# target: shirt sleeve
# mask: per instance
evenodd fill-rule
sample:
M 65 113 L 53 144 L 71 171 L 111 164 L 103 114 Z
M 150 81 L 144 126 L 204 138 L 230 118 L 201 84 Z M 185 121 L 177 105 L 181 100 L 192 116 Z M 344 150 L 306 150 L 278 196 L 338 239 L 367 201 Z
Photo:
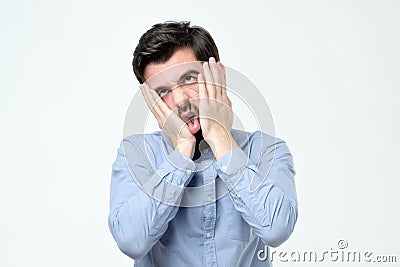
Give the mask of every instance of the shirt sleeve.
M 250 146 L 252 150 L 249 156 L 240 148 L 236 148 L 229 152 L 216 162 L 217 171 L 222 180 L 226 183 L 232 200 L 235 207 L 242 215 L 243 219 L 249 224 L 266 245 L 274 247 L 278 246 L 288 239 L 293 231 L 298 215 L 298 208 L 294 177 L 295 173 L 293 163 L 292 156 L 285 142 L 276 138 L 266 138 L 264 134 L 260 134 L 261 137 Z M 261 140 L 265 141 L 257 144 Z
M 193 162 L 183 154 L 177 151 L 171 152 L 161 164 L 158 169 L 154 169 L 142 147 L 132 140 L 124 140 L 122 143 L 112 169 L 110 200 L 110 211 L 108 220 L 109 228 L 115 240 L 122 252 L 134 259 L 140 258 L 148 253 L 154 245 L 166 231 L 169 223 L 175 216 L 178 210 L 180 202 L 182 198 L 184 186 L 190 181 L 195 167 Z

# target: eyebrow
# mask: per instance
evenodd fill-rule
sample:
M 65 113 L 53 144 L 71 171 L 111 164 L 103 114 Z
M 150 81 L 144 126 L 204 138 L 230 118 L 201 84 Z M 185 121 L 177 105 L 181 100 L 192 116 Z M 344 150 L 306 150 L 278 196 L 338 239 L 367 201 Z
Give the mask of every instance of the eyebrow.
M 186 77 L 187 76 L 191 74 L 199 74 L 200 72 L 194 69 L 191 69 L 185 72 L 181 75 L 179 76 L 178 81 L 180 81 Z M 170 87 L 165 85 L 161 85 L 163 86 L 159 86 L 154 89 L 156 93 L 159 93 L 160 91 L 165 89 L 168 90 L 170 89 Z

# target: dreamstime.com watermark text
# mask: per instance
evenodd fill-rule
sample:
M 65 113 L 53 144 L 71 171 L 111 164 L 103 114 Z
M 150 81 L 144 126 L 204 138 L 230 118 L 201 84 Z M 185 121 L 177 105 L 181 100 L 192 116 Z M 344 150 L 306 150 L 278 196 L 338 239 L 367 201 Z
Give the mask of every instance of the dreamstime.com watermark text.
M 348 249 L 348 242 L 345 240 L 339 240 L 337 243 L 337 248 L 331 248 L 327 250 L 318 252 L 314 250 L 296 251 L 298 250 L 284 251 L 272 251 L 268 260 L 268 247 L 266 247 L 263 249 L 258 251 L 257 256 L 260 261 L 264 261 L 269 260 L 269 261 L 274 262 L 291 262 L 289 263 L 298 262 L 334 262 L 354 262 L 377 263 L 397 263 L 397 256 L 391 255 L 377 255 L 373 252 L 368 250 L 356 250 Z

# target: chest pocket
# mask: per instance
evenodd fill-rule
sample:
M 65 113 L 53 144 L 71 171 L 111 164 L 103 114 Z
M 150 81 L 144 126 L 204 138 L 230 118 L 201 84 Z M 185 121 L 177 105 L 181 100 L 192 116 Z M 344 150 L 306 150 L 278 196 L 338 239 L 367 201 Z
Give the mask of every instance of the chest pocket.
M 217 206 L 217 211 L 221 216 L 220 220 L 227 224 L 229 238 L 235 240 L 248 241 L 250 236 L 250 227 L 239 212 L 235 208 L 231 199 L 229 193 L 217 201 L 221 204 Z M 225 212 L 219 213 L 218 208 Z

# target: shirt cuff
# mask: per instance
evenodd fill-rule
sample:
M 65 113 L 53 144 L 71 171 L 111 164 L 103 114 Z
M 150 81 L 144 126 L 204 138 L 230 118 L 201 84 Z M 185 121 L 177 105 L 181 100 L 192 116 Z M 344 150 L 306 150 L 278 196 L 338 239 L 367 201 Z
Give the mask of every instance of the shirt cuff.
M 195 171 L 195 165 L 193 161 L 181 152 L 174 150 L 169 154 L 159 170 L 157 171 L 160 176 L 165 178 L 168 182 L 174 185 L 178 186 L 182 186 L 186 185 L 191 180 L 189 179 Z M 167 175 L 171 173 L 173 175 Z
M 222 178 L 230 179 L 245 168 L 248 162 L 248 157 L 244 151 L 240 148 L 238 147 L 228 152 L 221 158 L 216 162 L 217 171 L 218 175 Z

